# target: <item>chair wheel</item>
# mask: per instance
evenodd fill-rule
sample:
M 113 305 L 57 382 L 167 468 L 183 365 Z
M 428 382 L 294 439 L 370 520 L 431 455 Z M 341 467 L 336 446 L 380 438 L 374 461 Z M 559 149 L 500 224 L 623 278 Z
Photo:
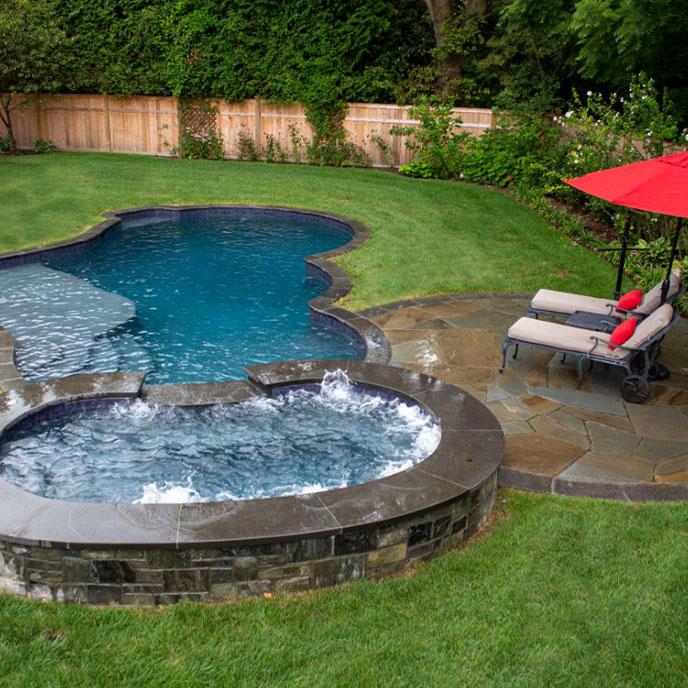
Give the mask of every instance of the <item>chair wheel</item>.
M 624 400 L 630 403 L 643 403 L 649 399 L 650 395 L 650 387 L 647 380 L 638 376 L 627 376 L 621 383 L 620 388 L 621 394 Z

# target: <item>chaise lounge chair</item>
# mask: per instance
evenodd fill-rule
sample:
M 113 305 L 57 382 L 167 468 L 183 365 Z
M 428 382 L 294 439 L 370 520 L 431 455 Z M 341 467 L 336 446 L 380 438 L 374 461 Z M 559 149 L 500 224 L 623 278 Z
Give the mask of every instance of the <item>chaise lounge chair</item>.
M 609 345 L 610 338 L 609 334 L 526 317 L 521 318 L 511 326 L 501 347 L 503 356 L 500 372 L 504 371 L 508 349 L 515 345 L 514 359 L 521 344 L 561 353 L 565 356 L 570 354 L 577 357 L 578 389 L 582 383 L 584 362 L 591 364 L 596 362 L 623 367 L 628 372 L 620 386 L 621 394 L 626 401 L 640 404 L 650 397 L 649 374 L 659 354 L 659 344 L 678 320 L 671 305 L 664 303 L 639 324 L 633 335 L 623 344 L 612 350 Z
M 618 305 L 619 301 L 545 289 L 540 289 L 534 297 L 528 310 L 529 316 L 545 315 L 555 317 L 569 317 L 576 312 L 582 312 L 596 314 L 601 316 L 613 315 Z M 628 314 L 636 316 L 641 319 L 646 317 L 662 305 L 662 281 L 645 294 L 642 302 L 638 308 Z M 681 270 L 675 268 L 671 274 L 668 292 L 665 301 L 670 303 L 683 291 L 683 274 Z

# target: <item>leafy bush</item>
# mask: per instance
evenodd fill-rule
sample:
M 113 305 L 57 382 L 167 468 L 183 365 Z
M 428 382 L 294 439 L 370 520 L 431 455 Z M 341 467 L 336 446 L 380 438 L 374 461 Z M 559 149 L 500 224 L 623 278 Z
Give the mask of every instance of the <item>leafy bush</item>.
M 405 145 L 416 154 L 412 162 L 399 168 L 401 172 L 410 176 L 463 179 L 503 187 L 528 175 L 533 175 L 533 166 L 542 163 L 556 135 L 551 125 L 544 117 L 528 114 L 518 115 L 502 115 L 498 128 L 487 131 L 479 138 L 459 129 L 462 121 L 454 115 L 451 104 L 426 99 L 410 110 L 410 116 L 419 121 L 418 127 L 395 127 L 389 131 L 394 135 L 410 137 Z
M 423 98 L 420 102 L 409 110 L 410 117 L 419 121 L 419 126 L 394 127 L 389 130 L 392 135 L 408 137 L 405 146 L 415 153 L 413 163 L 401 167 L 401 172 L 410 176 L 433 177 L 447 179 L 460 177 L 461 162 L 470 135 L 464 131 L 460 131 L 461 119 L 454 115 L 451 103 L 439 101 L 434 98 Z
M 529 114 L 502 116 L 498 128 L 487 131 L 483 136 L 473 140 L 467 149 L 462 161 L 462 175 L 466 180 L 503 187 L 513 183 L 526 183 L 530 185 L 539 182 L 539 177 L 546 174 L 546 164 L 553 136 L 553 130 L 547 120 L 540 116 Z
M 57 149 L 55 145 L 51 140 L 42 138 L 37 138 L 34 143 L 33 149 L 34 153 L 39 154 L 43 154 L 48 153 L 55 152 Z
M 254 162 L 260 160 L 260 156 L 255 140 L 247 133 L 243 127 L 239 129 L 237 136 L 238 159 L 244 161 L 250 161 Z
M 266 162 L 277 163 L 284 163 L 288 161 L 288 152 L 283 149 L 278 139 L 277 139 L 271 134 L 267 134 L 264 149 L 264 158 Z
M 12 143 L 9 137 L 0 136 L 0 153 L 6 153 L 12 151 Z

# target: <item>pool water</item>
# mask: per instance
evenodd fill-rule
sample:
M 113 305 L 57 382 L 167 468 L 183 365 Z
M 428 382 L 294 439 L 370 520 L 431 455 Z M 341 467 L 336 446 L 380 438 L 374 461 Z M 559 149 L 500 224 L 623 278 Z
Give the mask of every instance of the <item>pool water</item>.
M 146 371 L 148 383 L 184 383 L 243 379 L 243 366 L 287 359 L 324 358 L 363 359 L 363 347 L 325 325 L 311 321 L 307 302 L 327 289 L 323 281 L 307 276 L 304 257 L 343 245 L 351 238 L 341 224 L 326 218 L 294 213 L 239 210 L 225 212 L 185 211 L 173 219 L 124 220 L 120 226 L 80 249 L 55 255 L 41 263 L 0 270 L 0 323 L 16 337 L 18 369 L 29 379 L 51 378 L 75 373 L 126 370 Z
M 140 401 L 78 412 L 56 419 L 39 421 L 29 429 L 19 430 L 0 446 L 0 477 L 37 495 L 65 500 L 142 503 L 216 501 L 308 493 L 365 482 L 409 468 L 429 455 L 438 445 L 441 431 L 432 416 L 418 406 L 353 386 L 340 370 L 327 375 L 318 389 L 295 389 L 273 398 L 201 408 L 155 407 Z

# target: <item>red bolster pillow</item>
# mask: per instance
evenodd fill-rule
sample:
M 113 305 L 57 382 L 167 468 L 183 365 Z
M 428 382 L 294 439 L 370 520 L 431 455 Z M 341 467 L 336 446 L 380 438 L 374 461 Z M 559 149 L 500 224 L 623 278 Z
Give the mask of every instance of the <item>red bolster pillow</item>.
M 641 290 L 632 290 L 622 296 L 619 300 L 616 310 L 619 311 L 634 311 L 642 302 L 643 298 L 643 294 Z
M 614 329 L 610 337 L 609 346 L 610 350 L 615 350 L 619 346 L 629 340 L 636 330 L 637 322 L 637 318 L 633 317 L 624 321 Z

